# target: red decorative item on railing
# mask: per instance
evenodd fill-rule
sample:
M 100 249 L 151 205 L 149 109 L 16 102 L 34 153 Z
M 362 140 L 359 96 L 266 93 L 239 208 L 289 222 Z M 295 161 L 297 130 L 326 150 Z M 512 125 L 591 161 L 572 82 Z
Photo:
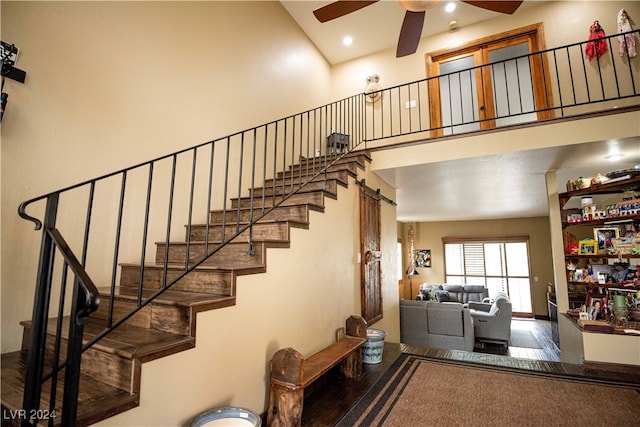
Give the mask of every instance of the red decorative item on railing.
M 597 19 L 590 27 L 589 41 L 585 48 L 585 53 L 590 61 L 597 55 L 598 60 L 608 49 L 607 42 L 605 39 L 606 35 L 603 29 L 600 25 Z

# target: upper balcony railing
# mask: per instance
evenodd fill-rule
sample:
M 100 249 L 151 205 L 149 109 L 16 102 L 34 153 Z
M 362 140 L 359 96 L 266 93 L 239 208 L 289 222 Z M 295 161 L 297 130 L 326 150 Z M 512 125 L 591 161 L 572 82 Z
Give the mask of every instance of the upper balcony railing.
M 585 59 L 584 50 L 593 41 L 578 43 L 384 89 L 377 93 L 361 94 L 214 140 L 25 201 L 19 208 L 19 215 L 43 230 L 33 309 L 23 409 L 32 414 L 47 400 L 50 412 L 56 407 L 58 372 L 65 367 L 62 425 L 75 424 L 81 353 L 111 332 L 238 236 L 248 232 L 247 256 L 252 256 L 253 225 L 310 182 L 322 178 L 329 167 L 345 153 L 358 149 L 398 142 L 425 140 L 434 137 L 639 104 L 639 78 L 640 58 L 616 55 L 620 42 L 624 53 L 630 50 L 628 38 L 616 36 L 601 39 L 608 51 L 590 61 Z M 139 265 L 139 286 L 135 311 L 121 314 L 114 309 L 114 294 L 119 284 L 119 266 L 125 262 Z M 102 331 L 83 344 L 83 327 L 100 304 L 106 306 Z M 142 289 L 146 263 L 158 261 L 165 267 L 159 289 Z M 157 258 L 154 254 L 155 242 L 186 241 L 185 258 L 171 261 L 167 250 Z M 207 223 L 203 254 L 191 249 L 191 226 Z M 220 234 L 210 238 L 209 217 L 211 210 L 223 210 Z M 248 203 L 231 205 L 231 199 L 248 198 Z M 51 390 L 49 398 L 41 399 L 42 390 Z M 52 318 L 59 319 L 53 327 L 49 325 Z M 637 38 L 638 31 L 625 34 Z M 249 207 L 241 215 L 241 204 Z
M 639 104 L 640 86 L 640 58 L 628 56 L 636 51 L 631 40 L 638 40 L 639 30 L 523 55 L 504 60 L 439 75 L 373 92 L 366 96 L 365 137 L 368 147 L 381 147 L 393 142 L 422 140 L 443 135 L 450 135 L 560 117 L 567 117 Z M 598 54 L 589 59 L 584 51 L 590 49 Z

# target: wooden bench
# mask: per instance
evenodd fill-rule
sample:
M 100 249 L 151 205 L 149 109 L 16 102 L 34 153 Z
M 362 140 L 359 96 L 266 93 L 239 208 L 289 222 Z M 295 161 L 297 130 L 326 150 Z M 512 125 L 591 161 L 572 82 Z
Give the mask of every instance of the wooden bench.
M 340 365 L 341 373 L 347 377 L 352 378 L 360 376 L 363 367 L 361 347 L 365 343 L 367 335 L 367 323 L 361 316 L 351 316 L 346 321 L 346 333 L 344 328 L 337 329 L 336 342 L 306 359 L 297 351 L 291 347 L 278 350 L 272 358 L 270 367 L 271 375 L 270 393 L 267 420 L 268 426 L 283 427 L 300 426 L 303 406 L 304 389 L 335 366 Z

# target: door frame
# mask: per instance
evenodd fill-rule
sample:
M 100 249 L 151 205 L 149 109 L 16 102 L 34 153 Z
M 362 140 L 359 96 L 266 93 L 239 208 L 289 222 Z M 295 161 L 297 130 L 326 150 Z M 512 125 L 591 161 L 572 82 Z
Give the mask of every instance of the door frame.
M 432 136 L 443 136 L 439 78 L 434 78 L 439 75 L 439 63 L 445 61 L 472 55 L 477 64 L 488 64 L 489 51 L 512 44 L 528 42 L 530 52 L 540 52 L 546 50 L 544 35 L 543 22 L 515 29 L 467 42 L 460 46 L 430 52 L 425 55 L 426 70 L 428 81 L 428 97 L 430 101 L 429 113 L 432 132 Z M 530 56 L 530 63 L 534 92 L 534 97 L 538 120 L 553 118 L 555 113 L 550 108 L 553 104 L 552 88 L 550 79 L 549 66 L 546 54 Z M 495 115 L 495 109 L 493 103 L 493 91 L 490 73 L 483 73 L 484 67 L 478 67 L 475 72 L 477 81 L 476 90 L 479 105 L 483 105 L 484 109 L 478 111 L 481 129 L 495 128 L 495 120 L 484 120 Z

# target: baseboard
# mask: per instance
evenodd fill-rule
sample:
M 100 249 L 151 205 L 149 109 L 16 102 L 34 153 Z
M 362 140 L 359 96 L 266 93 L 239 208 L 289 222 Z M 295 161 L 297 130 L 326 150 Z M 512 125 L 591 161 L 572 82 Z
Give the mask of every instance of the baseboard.
M 551 320 L 549 315 L 539 315 L 537 314 L 533 317 L 537 320 L 547 320 L 547 321 Z

